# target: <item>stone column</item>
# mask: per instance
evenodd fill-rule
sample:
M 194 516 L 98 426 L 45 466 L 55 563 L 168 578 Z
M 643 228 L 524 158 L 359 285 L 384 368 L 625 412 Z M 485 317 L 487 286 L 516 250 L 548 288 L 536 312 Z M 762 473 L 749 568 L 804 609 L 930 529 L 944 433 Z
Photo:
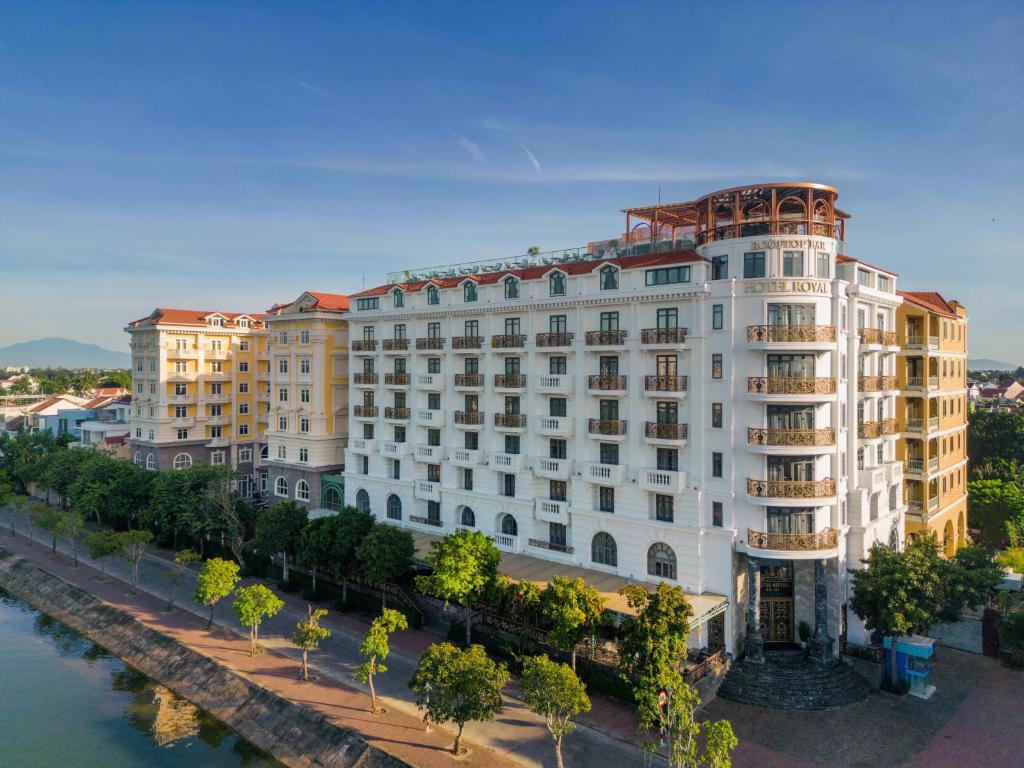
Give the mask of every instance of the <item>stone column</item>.
M 815 601 L 814 605 L 815 623 L 814 632 L 810 644 L 810 656 L 812 660 L 819 662 L 829 662 L 833 656 L 833 641 L 828 632 L 828 600 L 825 561 L 817 558 L 814 563 L 815 567 Z
M 745 658 L 747 662 L 760 664 L 764 662 L 763 647 L 763 639 L 760 632 L 760 565 L 758 561 L 748 556 L 748 584 L 746 650 Z

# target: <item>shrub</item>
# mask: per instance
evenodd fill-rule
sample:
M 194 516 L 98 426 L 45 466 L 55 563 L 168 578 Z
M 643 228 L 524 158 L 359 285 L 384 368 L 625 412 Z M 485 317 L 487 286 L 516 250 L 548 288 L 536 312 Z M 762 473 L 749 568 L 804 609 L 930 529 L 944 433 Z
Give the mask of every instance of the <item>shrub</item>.
M 995 559 L 997 564 L 1003 567 L 1010 567 L 1015 572 L 1020 573 L 1024 573 L 1024 547 L 1011 547 L 1000 553 Z

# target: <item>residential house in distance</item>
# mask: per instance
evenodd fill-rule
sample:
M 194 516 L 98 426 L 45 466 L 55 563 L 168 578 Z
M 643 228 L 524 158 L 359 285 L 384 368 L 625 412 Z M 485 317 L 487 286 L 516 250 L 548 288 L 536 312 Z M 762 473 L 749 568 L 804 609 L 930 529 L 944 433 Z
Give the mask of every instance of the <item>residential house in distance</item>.
M 897 315 L 902 337 L 899 410 L 901 426 L 898 454 L 904 463 L 908 534 L 925 533 L 934 535 L 949 556 L 967 542 L 967 421 L 969 412 L 967 382 L 967 312 L 963 306 L 934 292 L 901 292 L 903 302 Z
M 27 431 L 35 433 L 48 429 L 56 435 L 60 430 L 59 414 L 62 410 L 78 412 L 89 399 L 69 394 L 62 394 L 49 396 L 44 400 L 28 407 L 24 414 L 25 418 L 24 426 Z
M 112 400 L 94 409 L 94 417 L 81 423 L 81 441 L 84 446 L 88 446 L 118 454 L 127 449 L 127 439 L 129 435 L 132 398 L 129 394 Z
M 55 434 L 69 434 L 77 441 L 82 439 L 82 425 L 96 416 L 97 409 L 107 405 L 116 399 L 116 395 L 105 395 L 89 398 L 79 406 L 60 408 L 56 414 L 44 417 L 44 429 L 49 429 Z

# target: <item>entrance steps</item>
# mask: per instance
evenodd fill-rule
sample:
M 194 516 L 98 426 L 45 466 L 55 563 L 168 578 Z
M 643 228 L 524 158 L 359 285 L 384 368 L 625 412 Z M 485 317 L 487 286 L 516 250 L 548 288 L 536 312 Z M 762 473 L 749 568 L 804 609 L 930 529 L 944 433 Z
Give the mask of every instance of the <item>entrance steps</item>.
M 721 697 L 747 704 L 785 710 L 821 710 L 846 706 L 866 699 L 874 688 L 845 661 L 839 658 L 823 664 L 806 659 L 803 651 L 766 651 L 764 664 L 753 664 L 743 660 L 733 664 L 718 692 Z

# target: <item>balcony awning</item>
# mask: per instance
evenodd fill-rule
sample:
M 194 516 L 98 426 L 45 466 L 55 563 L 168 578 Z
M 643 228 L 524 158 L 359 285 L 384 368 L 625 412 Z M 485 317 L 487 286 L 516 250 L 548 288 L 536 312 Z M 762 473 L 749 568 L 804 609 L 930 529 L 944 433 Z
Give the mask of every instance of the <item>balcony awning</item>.
M 639 582 L 603 572 L 522 555 L 502 552 L 498 572 L 514 581 L 531 581 L 543 589 L 556 575 L 571 579 L 579 577 L 596 589 L 604 600 L 604 609 L 625 615 L 634 615 L 634 611 L 629 608 L 624 597 L 618 594 L 619 587 L 635 582 L 651 591 L 652 584 Z M 712 593 L 693 594 L 686 593 L 686 598 L 694 610 L 691 626 L 696 627 L 725 610 L 728 604 L 727 597 Z M 416 548 L 415 557 L 423 563 L 432 543 L 441 540 L 441 536 L 418 531 L 411 531 Z

